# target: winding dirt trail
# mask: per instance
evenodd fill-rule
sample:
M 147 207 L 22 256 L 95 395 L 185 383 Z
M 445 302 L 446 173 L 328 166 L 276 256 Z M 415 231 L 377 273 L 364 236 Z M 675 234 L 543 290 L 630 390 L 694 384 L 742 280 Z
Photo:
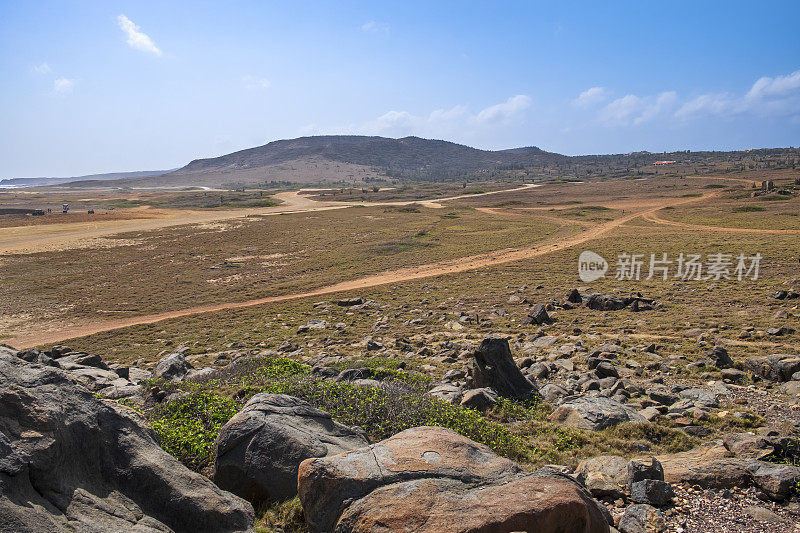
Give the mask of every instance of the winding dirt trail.
M 726 227 L 702 225 L 673 221 L 661 218 L 655 212 L 647 215 L 643 215 L 643 218 L 651 222 L 662 225 L 677 227 L 690 230 L 710 232 L 731 233 L 764 234 L 800 234 L 800 230 L 796 229 L 768 229 L 748 228 Z
M 69 339 L 137 325 L 149 324 L 169 319 L 230 309 L 235 309 L 304 298 L 362 289 L 389 284 L 472 270 L 540 256 L 562 249 L 576 246 L 600 238 L 637 217 L 650 215 L 665 207 L 683 205 L 710 199 L 719 195 L 719 190 L 688 198 L 665 198 L 653 206 L 649 205 L 643 209 L 594 226 L 572 236 L 551 240 L 532 247 L 506 249 L 413 267 L 392 270 L 339 283 L 305 292 L 261 298 L 245 301 L 199 306 L 161 313 L 94 322 L 72 327 L 17 336 L 3 341 L 20 349 L 41 345 L 57 343 Z M 431 201 L 437 203 L 445 199 Z

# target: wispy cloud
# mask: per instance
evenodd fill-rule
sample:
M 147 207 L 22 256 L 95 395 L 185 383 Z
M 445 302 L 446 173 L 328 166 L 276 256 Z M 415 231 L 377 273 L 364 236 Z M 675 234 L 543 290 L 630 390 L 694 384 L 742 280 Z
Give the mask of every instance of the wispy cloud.
M 132 48 L 142 51 L 152 53 L 158 56 L 162 56 L 162 52 L 148 35 L 140 31 L 140 28 L 123 14 L 120 14 L 117 18 L 118 27 L 126 34 L 127 38 L 126 43 Z
M 389 32 L 389 25 L 385 23 L 380 23 L 373 20 L 365 23 L 361 26 L 361 30 L 368 33 L 373 33 L 377 34 L 380 33 L 384 34 Z
M 425 115 L 416 115 L 406 111 L 391 110 L 376 118 L 363 124 L 350 126 L 348 129 L 354 133 L 395 136 L 416 135 L 431 137 L 450 137 L 468 132 L 485 131 L 523 118 L 525 110 L 531 106 L 531 98 L 526 95 L 515 95 L 503 102 L 489 106 L 475 113 L 469 111 L 468 106 L 458 105 L 448 109 L 436 109 Z
M 641 97 L 633 94 L 629 94 L 611 102 L 601 109 L 599 113 L 599 119 L 608 126 L 638 125 L 654 119 L 671 111 L 677 103 L 678 97 L 674 91 L 668 91 L 652 96 Z
M 71 93 L 77 80 L 61 77 L 54 80 L 53 88 L 53 92 L 58 95 L 66 95 Z
M 51 73 L 52 71 L 51 67 L 46 63 L 41 63 L 41 64 L 33 66 L 32 68 L 33 72 L 34 72 L 41 75 L 46 75 Z
M 481 111 L 476 115 L 475 120 L 482 123 L 487 123 L 506 122 L 517 117 L 531 105 L 531 98 L 526 95 L 517 95 L 510 98 L 505 102 L 487 107 Z
M 800 116 L 800 70 L 787 74 L 774 77 L 761 77 L 752 85 L 748 92 L 741 96 L 737 96 L 729 93 L 711 93 L 703 94 L 685 103 L 677 111 L 675 115 L 677 119 L 686 120 L 711 115 L 729 118 L 746 113 L 762 116 Z
M 592 87 L 583 92 L 571 103 L 578 107 L 589 107 L 599 103 L 607 99 L 609 95 L 608 91 L 603 87 Z
M 266 89 L 271 86 L 271 82 L 266 78 L 253 76 L 248 74 L 242 77 L 245 88 L 250 89 Z

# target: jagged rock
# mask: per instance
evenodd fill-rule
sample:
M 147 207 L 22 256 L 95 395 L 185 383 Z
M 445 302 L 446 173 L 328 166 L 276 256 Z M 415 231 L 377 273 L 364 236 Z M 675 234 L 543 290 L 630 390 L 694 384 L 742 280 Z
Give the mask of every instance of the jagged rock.
M 721 369 L 733 366 L 734 362 L 726 350 L 723 346 L 713 346 L 706 354 L 714 366 Z
M 553 319 L 549 315 L 546 308 L 543 304 L 537 304 L 529 314 L 523 323 L 523 324 L 528 325 L 543 325 L 552 323 Z
M 507 338 L 491 335 L 484 338 L 479 348 L 474 355 L 474 364 L 472 370 L 472 376 L 475 387 L 489 387 L 493 389 L 501 396 L 514 399 L 528 399 L 538 395 L 536 388 L 521 372 L 514 362 Z
M 746 373 L 740 370 L 732 368 L 727 368 L 722 370 L 721 374 L 724 381 L 734 383 L 738 383 L 743 381 L 746 377 Z
M 629 489 L 634 483 L 645 480 L 664 480 L 664 471 L 660 462 L 653 456 L 648 459 L 636 460 L 631 460 L 627 466 L 627 473 L 626 482 Z
M 549 416 L 550 421 L 572 427 L 595 431 L 616 425 L 623 422 L 646 422 L 645 418 L 633 408 L 611 399 L 600 396 L 595 397 L 583 396 L 564 403 Z
M 251 531 L 254 512 L 250 504 L 219 488 L 205 478 L 189 470 L 159 447 L 151 430 L 137 413 L 113 402 L 101 401 L 69 379 L 65 371 L 29 363 L 0 352 L 0 531 L 31 532 L 68 530 L 89 531 L 199 531 L 213 524 L 216 531 Z
M 800 371 L 800 357 L 784 354 L 779 354 L 765 357 L 753 357 L 747 358 L 745 362 L 746 368 L 756 376 L 768 380 L 782 382 L 790 381 L 792 375 L 796 372 Z
M 618 529 L 622 533 L 660 533 L 666 531 L 666 524 L 660 511 L 649 505 L 645 504 L 634 504 L 627 508 L 620 520 Z
M 325 320 L 311 319 L 306 324 L 299 326 L 297 332 L 300 333 L 307 332 L 310 330 L 321 330 L 326 328 L 328 324 Z
M 215 469 L 214 480 L 217 485 L 254 503 L 266 501 L 280 501 L 297 495 L 297 473 L 300 463 L 305 459 L 332 455 L 362 447 L 368 444 L 363 432 L 335 422 L 328 413 L 315 408 L 303 400 L 287 395 L 261 393 L 254 395 L 240 411 L 223 426 L 215 444 Z
M 595 373 L 601 378 L 607 378 L 609 377 L 618 378 L 619 376 L 618 372 L 615 366 L 609 362 L 605 361 L 600 361 L 594 369 Z
M 482 411 L 490 408 L 497 404 L 498 396 L 495 391 L 490 388 L 479 388 L 470 390 L 464 393 L 460 405 L 466 407 Z
M 587 492 L 568 478 L 555 474 L 526 474 L 512 461 L 499 457 L 486 447 L 445 428 L 419 427 L 404 431 L 377 444 L 348 453 L 302 462 L 299 473 L 299 494 L 311 532 L 361 532 L 413 530 L 419 533 L 435 532 L 524 531 L 592 533 L 609 531 L 605 514 Z
M 716 408 L 719 407 L 719 403 L 714 393 L 704 389 L 698 388 L 690 388 L 679 391 L 679 395 L 680 397 L 690 401 L 693 406 L 708 409 Z
M 670 484 L 661 480 L 653 479 L 645 479 L 631 484 L 630 488 L 631 496 L 631 500 L 637 503 L 647 504 L 659 507 L 669 504 L 675 496 L 675 494 Z
M 155 380 L 159 378 L 167 381 L 179 381 L 193 368 L 191 364 L 187 362 L 183 352 L 174 352 L 161 359 L 157 364 L 153 372 L 152 376 Z
M 578 290 L 574 288 L 566 295 L 566 301 L 571 303 L 575 303 L 579 304 L 583 302 L 582 297 Z

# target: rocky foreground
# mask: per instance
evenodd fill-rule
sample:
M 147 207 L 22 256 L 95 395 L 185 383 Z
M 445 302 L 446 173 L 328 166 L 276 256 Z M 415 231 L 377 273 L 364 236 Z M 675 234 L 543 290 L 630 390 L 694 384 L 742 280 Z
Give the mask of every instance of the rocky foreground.
M 455 366 L 432 382 L 425 373 L 395 371 L 367 366 L 340 370 L 320 356 L 304 356 L 311 364 L 300 379 L 274 382 L 264 362 L 281 361 L 297 347 L 253 353 L 233 350 L 217 356 L 215 366 L 195 369 L 182 348 L 170 353 L 149 369 L 109 364 L 97 356 L 57 346 L 43 352 L 0 347 L 0 531 L 248 531 L 253 529 L 254 509 L 299 497 L 305 525 L 309 531 L 622 531 L 800 531 L 799 482 L 796 410 L 775 410 L 761 389 L 743 383 L 758 380 L 778 385 L 783 394 L 798 394 L 800 358 L 784 355 L 751 358 L 737 365 L 723 346 L 711 346 L 696 370 L 720 373 L 701 387 L 681 384 L 660 371 L 670 366 L 650 345 L 636 351 L 651 363 L 641 365 L 621 344 L 603 341 L 590 348 L 578 339 L 568 342 L 543 335 L 513 339 L 489 334 L 476 346 L 466 339 L 441 341 L 439 359 Z M 411 427 L 378 441 L 360 427 L 345 425 L 309 401 L 306 389 L 327 391 L 326 385 L 407 400 L 420 390 L 418 410 L 452 406 L 460 413 L 488 413 L 510 400 L 526 406 L 544 401 L 553 406 L 545 421 L 551 427 L 598 434 L 615 427 L 629 427 L 666 438 L 679 434 L 692 446 L 675 453 L 652 453 L 652 439 L 632 441 L 633 454 L 601 454 L 572 466 L 518 464 L 458 432 L 443 427 Z M 240 406 L 214 434 L 213 464 L 196 473 L 164 451 L 146 418 L 158 406 L 178 405 L 196 391 L 232 387 Z M 598 296 L 588 300 L 599 309 L 650 310 L 659 304 L 642 298 L 622 299 Z M 392 348 L 401 352 L 431 351 L 423 339 L 397 339 Z M 535 307 L 529 323 L 544 324 L 551 320 L 544 305 Z M 378 339 L 364 339 L 366 351 L 383 354 L 390 350 Z M 500 431 L 492 441 L 494 449 L 512 449 L 501 440 L 515 437 Z M 329 327 L 322 321 L 308 321 L 298 333 Z M 569 294 L 564 305 L 585 300 L 580 294 Z M 722 434 L 708 421 L 727 421 Z M 352 300 L 346 306 L 368 306 L 368 302 Z M 670 428 L 656 431 L 656 422 Z

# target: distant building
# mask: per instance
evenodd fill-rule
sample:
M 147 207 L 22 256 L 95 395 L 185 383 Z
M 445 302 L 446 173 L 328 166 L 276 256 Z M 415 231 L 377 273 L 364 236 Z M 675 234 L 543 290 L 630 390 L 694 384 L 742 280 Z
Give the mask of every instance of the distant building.
M 658 161 L 654 162 L 654 165 L 662 165 L 673 164 L 677 162 L 678 161 L 672 160 L 664 160 L 662 161 Z

